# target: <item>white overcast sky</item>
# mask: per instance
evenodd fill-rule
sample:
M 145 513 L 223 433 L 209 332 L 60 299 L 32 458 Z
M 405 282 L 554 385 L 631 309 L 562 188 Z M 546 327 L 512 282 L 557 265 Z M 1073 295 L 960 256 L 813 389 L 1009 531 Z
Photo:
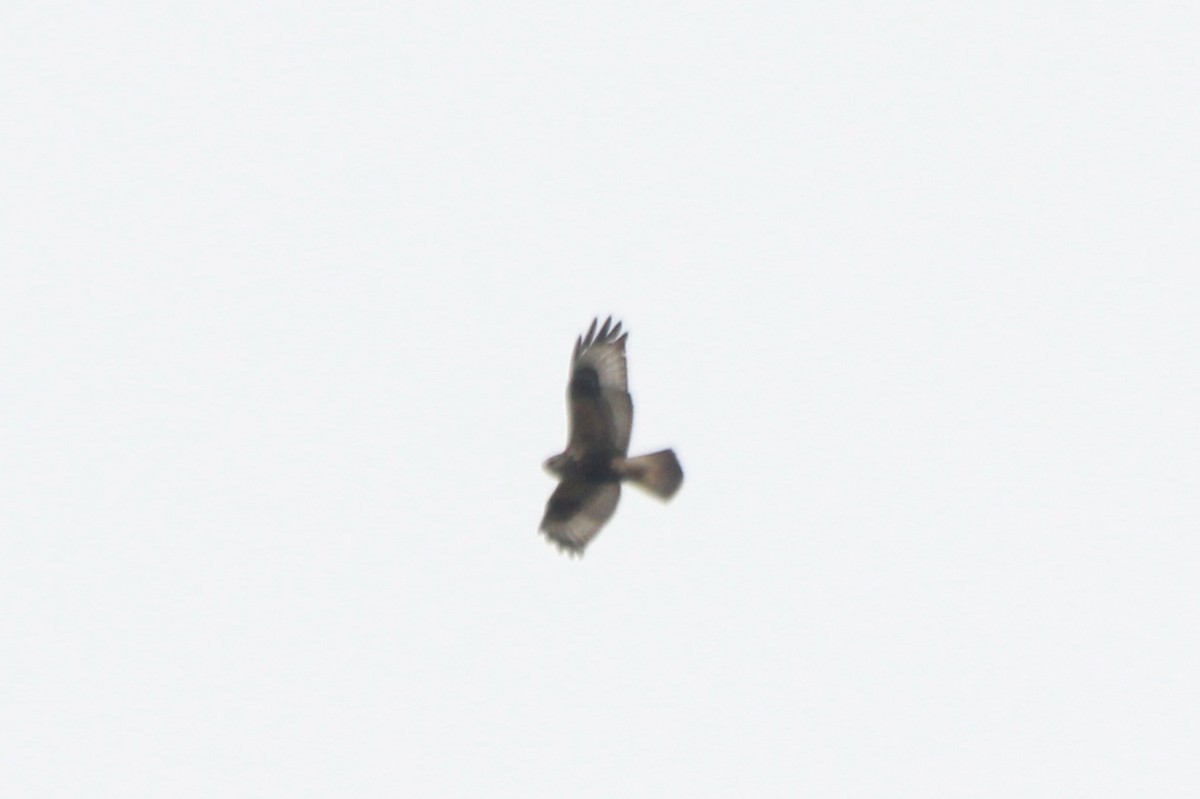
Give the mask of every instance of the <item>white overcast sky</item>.
M 0 15 L 0 482 L 0 795 L 14 797 L 1200 797 L 1200 10 L 1187 3 L 292 2 L 211 2 L 7 3 Z M 571 344 L 596 313 L 627 323 L 636 452 L 674 446 L 688 479 L 668 506 L 632 490 L 582 561 L 563 558 L 535 532 L 552 483 L 539 466 L 566 441 L 564 390 Z

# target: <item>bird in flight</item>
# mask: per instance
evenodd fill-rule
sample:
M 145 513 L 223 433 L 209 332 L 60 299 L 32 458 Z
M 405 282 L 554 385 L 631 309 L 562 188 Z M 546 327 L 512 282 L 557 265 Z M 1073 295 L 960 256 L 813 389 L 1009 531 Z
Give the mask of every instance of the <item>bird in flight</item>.
M 597 331 L 598 319 L 593 321 L 586 334 L 577 338 L 573 352 L 567 393 L 570 433 L 565 451 L 546 460 L 543 467 L 561 480 L 547 503 L 540 529 L 562 551 L 579 556 L 616 510 L 622 481 L 631 482 L 665 501 L 674 495 L 683 481 L 683 472 L 675 453 L 669 449 L 633 458 L 627 457 L 632 424 L 632 401 L 628 392 L 625 348 L 627 333 L 622 334 L 620 321 L 614 326 L 610 316 Z

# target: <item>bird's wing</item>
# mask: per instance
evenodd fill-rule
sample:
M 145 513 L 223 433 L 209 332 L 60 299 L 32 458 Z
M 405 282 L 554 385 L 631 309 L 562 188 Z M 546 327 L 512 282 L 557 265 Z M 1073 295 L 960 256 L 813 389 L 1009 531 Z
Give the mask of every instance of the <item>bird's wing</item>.
M 616 482 L 591 482 L 576 478 L 569 478 L 561 481 L 547 503 L 546 510 L 540 528 L 550 540 L 569 553 L 581 555 L 584 549 L 614 513 L 620 494 L 620 484 Z
M 612 451 L 623 456 L 627 453 L 632 425 L 632 402 L 628 392 L 625 350 L 626 334 L 620 334 L 621 322 L 613 326 L 611 316 L 597 332 L 595 319 L 586 334 L 578 338 L 573 353 L 568 391 L 570 430 L 568 448 L 579 456 L 598 451 Z

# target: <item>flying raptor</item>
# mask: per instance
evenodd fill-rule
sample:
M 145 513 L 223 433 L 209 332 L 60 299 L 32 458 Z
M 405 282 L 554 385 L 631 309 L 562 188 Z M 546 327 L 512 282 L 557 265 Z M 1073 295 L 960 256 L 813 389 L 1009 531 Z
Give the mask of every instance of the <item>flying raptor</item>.
M 586 334 L 577 338 L 571 360 L 571 370 L 567 393 L 570 431 L 565 451 L 546 460 L 544 468 L 561 480 L 547 503 L 540 530 L 568 554 L 580 555 L 616 510 L 623 480 L 631 482 L 665 501 L 674 495 L 683 481 L 683 472 L 675 453 L 669 449 L 633 458 L 627 457 L 632 424 L 632 401 L 628 391 L 625 349 L 627 334 L 621 334 L 621 323 L 613 324 L 610 316 L 597 331 L 598 319 L 593 321 Z

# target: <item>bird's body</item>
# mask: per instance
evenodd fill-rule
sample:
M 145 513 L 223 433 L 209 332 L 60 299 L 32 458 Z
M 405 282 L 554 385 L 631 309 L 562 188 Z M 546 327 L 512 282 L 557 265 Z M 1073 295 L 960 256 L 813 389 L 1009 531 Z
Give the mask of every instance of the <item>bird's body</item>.
M 561 479 L 549 501 L 540 527 L 550 540 L 569 553 L 580 554 L 616 510 L 622 480 L 633 482 L 666 501 L 682 484 L 683 472 L 672 449 L 628 459 L 627 455 L 632 425 L 632 402 L 628 392 L 625 353 L 626 334 L 620 334 L 621 324 L 612 325 L 611 316 L 598 331 L 595 319 L 586 334 L 576 339 L 567 394 L 571 430 L 565 451 L 545 461 L 547 470 Z

